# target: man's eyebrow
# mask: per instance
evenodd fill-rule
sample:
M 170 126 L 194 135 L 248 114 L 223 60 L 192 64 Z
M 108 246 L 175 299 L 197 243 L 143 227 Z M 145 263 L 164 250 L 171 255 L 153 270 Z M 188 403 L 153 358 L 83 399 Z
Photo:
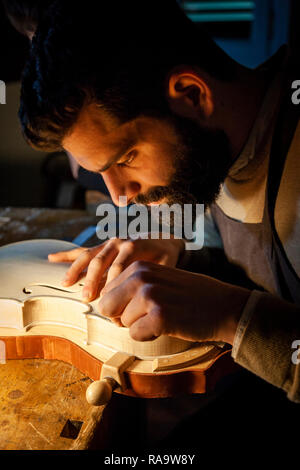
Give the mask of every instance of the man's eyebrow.
M 124 157 L 124 156 L 132 146 L 132 141 L 128 142 L 128 140 L 124 145 L 121 151 L 117 154 L 111 159 L 101 168 L 96 170 L 95 173 L 101 173 L 106 171 L 114 164 Z
M 101 173 L 107 171 L 111 166 L 117 162 L 122 158 L 124 157 L 124 152 L 122 152 L 113 157 L 106 165 L 101 168 L 100 168 L 93 172 L 96 173 Z

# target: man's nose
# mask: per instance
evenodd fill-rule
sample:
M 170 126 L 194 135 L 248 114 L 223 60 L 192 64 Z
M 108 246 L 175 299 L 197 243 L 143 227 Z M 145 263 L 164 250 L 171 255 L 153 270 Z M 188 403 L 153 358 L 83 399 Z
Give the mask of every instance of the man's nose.
M 139 183 L 134 181 L 125 181 L 121 180 L 113 175 L 109 174 L 106 172 L 102 175 L 111 197 L 114 204 L 120 207 L 124 207 L 131 203 L 136 196 L 140 193 L 141 187 Z M 120 200 L 122 196 L 127 198 L 127 202 Z

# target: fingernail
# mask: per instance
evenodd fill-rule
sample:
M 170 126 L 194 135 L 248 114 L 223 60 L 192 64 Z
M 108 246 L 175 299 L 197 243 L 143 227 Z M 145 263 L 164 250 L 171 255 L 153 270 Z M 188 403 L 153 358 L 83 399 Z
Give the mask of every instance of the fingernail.
M 68 286 L 70 283 L 69 277 L 67 275 L 62 281 L 62 285 L 64 286 Z
M 89 302 L 91 300 L 92 296 L 91 292 L 89 291 L 84 290 L 83 293 L 83 301 L 85 302 Z

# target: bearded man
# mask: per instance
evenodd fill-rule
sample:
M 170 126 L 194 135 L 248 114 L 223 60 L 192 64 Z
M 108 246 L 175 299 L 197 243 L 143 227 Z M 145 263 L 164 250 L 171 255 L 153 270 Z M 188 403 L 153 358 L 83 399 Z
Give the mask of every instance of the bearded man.
M 95 299 L 100 281 L 108 269 L 107 281 L 99 303 L 99 312 L 129 329 L 133 338 L 142 342 L 164 334 L 193 341 L 223 341 L 232 345 L 232 357 L 237 363 L 271 384 L 284 390 L 291 401 L 300 402 L 300 366 L 291 360 L 292 344 L 300 338 L 300 204 L 300 128 L 298 124 L 298 109 L 291 99 L 298 69 L 284 47 L 266 63 L 254 70 L 246 68 L 232 60 L 207 35 L 188 20 L 175 1 L 85 2 L 85 6 L 65 0 L 53 4 L 39 25 L 23 77 L 20 116 L 25 138 L 35 148 L 49 151 L 66 150 L 86 170 L 102 175 L 114 203 L 118 205 L 120 196 L 126 196 L 129 203 L 147 204 L 204 203 L 207 209 L 206 229 L 214 232 L 214 247 L 222 248 L 229 265 L 239 267 L 258 288 L 254 289 L 220 279 L 214 251 L 207 245 L 206 250 L 186 252 L 184 240 L 112 240 L 88 250 L 81 248 L 69 252 L 50 255 L 51 262 L 73 262 L 64 284 L 73 285 L 85 268 L 88 272 L 82 296 L 88 301 Z

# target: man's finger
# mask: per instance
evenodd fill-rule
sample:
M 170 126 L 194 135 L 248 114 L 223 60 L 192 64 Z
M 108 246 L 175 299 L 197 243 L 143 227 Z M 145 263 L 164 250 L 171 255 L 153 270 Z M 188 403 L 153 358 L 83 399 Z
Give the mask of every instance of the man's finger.
M 138 286 L 136 282 L 131 277 L 126 280 L 106 294 L 102 296 L 99 302 L 98 306 L 98 310 L 100 314 L 109 318 L 114 318 L 121 317 L 122 314 L 127 305 L 131 300 L 134 296 L 137 290 Z
M 120 318 L 122 325 L 128 328 L 141 317 L 147 314 L 147 304 L 146 300 L 142 297 L 140 295 L 136 294 L 127 305 L 123 311 L 123 312 Z
M 124 326 L 121 321 L 120 318 L 113 318 L 111 319 L 112 323 L 113 323 L 117 326 L 123 328 L 124 328 Z
M 116 277 L 109 282 L 109 284 L 107 281 L 105 286 L 101 292 L 101 297 L 117 287 L 127 280 L 134 272 L 139 272 L 140 276 L 146 269 L 147 271 L 147 266 L 148 262 L 139 260 L 138 261 L 133 259 L 132 259 L 129 265 Z
M 141 317 L 136 320 L 130 327 L 130 335 L 134 340 L 139 341 L 150 341 L 166 333 L 164 330 L 163 320 L 161 314 L 154 310 Z
M 62 262 L 72 262 L 76 259 L 85 251 L 86 251 L 86 248 L 81 248 L 81 247 L 69 251 L 65 251 L 51 254 L 48 255 L 48 258 L 49 262 L 57 263 Z
M 110 267 L 108 271 L 107 277 L 106 284 L 107 285 L 113 281 L 115 279 L 131 264 L 137 259 L 138 255 L 139 254 L 135 252 L 133 253 L 125 249 L 123 249 L 118 255 L 115 259 L 113 263 Z
M 162 256 L 158 262 L 158 264 L 165 266 L 172 267 L 176 267 L 177 262 L 177 258 L 178 258 L 176 255 L 166 254 Z
M 84 301 L 91 301 L 97 297 L 99 285 L 102 279 L 105 272 L 114 260 L 118 253 L 118 249 L 115 245 L 111 244 L 107 244 L 100 253 L 97 254 L 91 261 L 89 265 L 85 281 L 85 286 L 82 293 Z
M 96 247 L 89 249 L 84 249 L 75 260 L 67 272 L 64 280 L 63 281 L 63 285 L 67 287 L 72 285 L 77 282 L 80 274 L 86 269 L 90 262 L 103 248 L 103 246 L 98 246 L 100 247 Z

